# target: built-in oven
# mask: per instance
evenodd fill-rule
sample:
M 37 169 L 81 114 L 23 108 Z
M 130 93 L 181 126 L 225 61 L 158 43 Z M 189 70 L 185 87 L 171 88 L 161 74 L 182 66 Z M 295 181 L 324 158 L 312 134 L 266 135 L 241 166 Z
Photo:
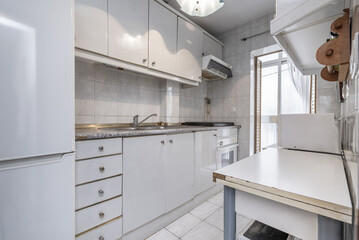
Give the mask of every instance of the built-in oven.
M 217 136 L 217 158 L 216 156 L 217 164 L 217 169 L 219 169 L 229 165 L 237 161 L 238 145 L 238 136 L 237 138 L 238 132 L 237 134 L 238 129 L 234 127 L 231 128 L 222 128 L 218 129 Z

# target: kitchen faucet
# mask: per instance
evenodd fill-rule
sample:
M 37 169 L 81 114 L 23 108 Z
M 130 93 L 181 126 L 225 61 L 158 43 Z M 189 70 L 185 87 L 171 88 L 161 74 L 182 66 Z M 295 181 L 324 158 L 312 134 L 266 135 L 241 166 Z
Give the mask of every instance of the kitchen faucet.
M 147 117 L 139 123 L 138 122 L 138 117 L 140 116 L 136 115 L 133 117 L 133 121 L 132 125 L 134 128 L 138 128 L 138 126 L 142 124 L 144 122 L 149 118 L 153 116 L 157 116 L 157 114 L 153 113 L 155 114 L 152 114 Z

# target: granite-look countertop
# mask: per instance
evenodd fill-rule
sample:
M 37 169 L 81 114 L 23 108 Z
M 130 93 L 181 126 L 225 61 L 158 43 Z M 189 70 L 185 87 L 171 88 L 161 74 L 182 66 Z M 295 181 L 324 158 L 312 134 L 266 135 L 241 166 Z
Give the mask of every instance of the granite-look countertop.
M 76 140 L 83 140 L 98 139 L 109 138 L 124 137 L 141 136 L 152 135 L 169 134 L 184 133 L 200 131 L 206 131 L 215 130 L 221 128 L 229 128 L 227 127 L 214 127 L 192 126 L 172 126 L 162 129 L 146 129 L 132 130 L 117 128 L 81 128 L 75 129 L 75 136 Z M 229 126 L 232 127 L 241 127 L 239 126 Z

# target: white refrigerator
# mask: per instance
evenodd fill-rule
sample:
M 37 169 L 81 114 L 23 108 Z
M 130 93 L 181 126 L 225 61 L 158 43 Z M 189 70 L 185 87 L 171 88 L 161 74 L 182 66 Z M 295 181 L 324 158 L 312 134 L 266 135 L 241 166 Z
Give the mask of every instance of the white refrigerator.
M 26 239 L 33 240 L 63 240 L 74 239 L 74 61 L 73 4 L 72 0 L 0 0 L 0 240 L 21 240 Z

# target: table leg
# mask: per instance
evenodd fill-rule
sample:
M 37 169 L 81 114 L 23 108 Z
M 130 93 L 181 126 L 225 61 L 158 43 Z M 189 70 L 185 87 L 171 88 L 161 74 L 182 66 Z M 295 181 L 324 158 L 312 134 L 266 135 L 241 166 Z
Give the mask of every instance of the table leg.
M 224 187 L 224 240 L 235 240 L 236 238 L 236 222 L 235 203 L 235 189 L 225 186 Z

